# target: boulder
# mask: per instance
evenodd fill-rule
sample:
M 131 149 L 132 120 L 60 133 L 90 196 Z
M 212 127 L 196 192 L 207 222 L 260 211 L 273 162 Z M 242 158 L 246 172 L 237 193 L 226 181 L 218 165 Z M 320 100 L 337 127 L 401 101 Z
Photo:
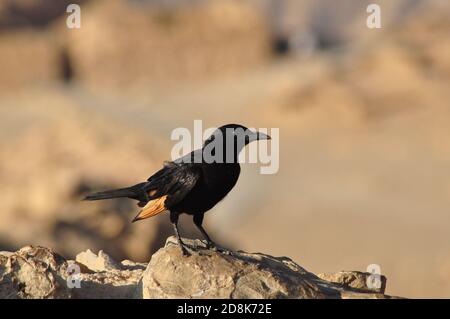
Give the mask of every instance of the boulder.
M 387 278 L 381 277 L 382 286 L 377 289 L 369 288 L 367 284 L 368 273 L 356 272 L 341 272 L 334 274 L 314 275 L 287 257 L 275 257 L 261 253 L 252 253 L 230 251 L 222 248 L 216 249 L 207 249 L 205 243 L 199 240 L 184 240 L 191 247 L 189 256 L 183 255 L 174 236 L 167 238 L 166 245 L 154 254 L 148 264 L 125 260 L 119 263 L 102 251 L 97 254 L 89 250 L 78 255 L 75 261 L 65 259 L 51 249 L 38 246 L 27 246 L 15 252 L 0 252 L 0 298 L 16 299 L 29 298 L 52 298 L 56 299 L 75 298 L 79 299 L 120 298 L 146 299 L 155 298 L 189 298 L 262 299 L 285 298 L 305 299 L 376 298 L 392 298 L 384 294 Z
M 72 298 L 84 299 L 89 298 L 97 299 L 102 298 L 134 298 L 140 280 L 145 267 L 132 263 L 126 263 L 120 266 L 102 251 L 98 256 L 91 252 L 79 255 L 84 256 L 89 255 L 90 259 L 81 259 L 88 260 L 87 265 L 74 261 L 66 260 L 51 249 L 37 246 L 27 246 L 14 253 L 8 252 L 0 252 L 0 298 L 16 299 L 39 298 L 61 299 Z M 98 266 L 96 271 L 89 270 L 92 265 L 99 265 L 99 260 L 106 260 L 103 271 Z M 97 261 L 92 264 L 92 260 Z
M 318 276 L 306 270 L 287 257 L 275 257 L 261 253 L 231 252 L 225 252 L 208 250 L 203 242 L 198 240 L 184 240 L 188 245 L 194 248 L 189 257 L 183 255 L 174 237 L 169 237 L 165 246 L 153 255 L 142 278 L 142 298 L 249 298 L 253 299 L 270 298 L 391 298 L 382 293 L 382 290 L 375 291 L 367 288 L 364 279 L 371 274 L 358 272 L 347 272 Z M 384 286 L 387 281 L 383 278 Z

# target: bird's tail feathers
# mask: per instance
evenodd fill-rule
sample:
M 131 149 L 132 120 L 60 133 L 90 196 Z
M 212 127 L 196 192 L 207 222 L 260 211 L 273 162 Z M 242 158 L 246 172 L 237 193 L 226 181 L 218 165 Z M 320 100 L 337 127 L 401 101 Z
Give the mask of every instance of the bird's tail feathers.
M 131 187 L 123 188 L 104 191 L 91 194 L 87 195 L 84 199 L 90 201 L 107 199 L 118 198 L 122 198 L 124 197 L 129 198 L 136 199 L 137 195 L 138 195 L 134 186 Z

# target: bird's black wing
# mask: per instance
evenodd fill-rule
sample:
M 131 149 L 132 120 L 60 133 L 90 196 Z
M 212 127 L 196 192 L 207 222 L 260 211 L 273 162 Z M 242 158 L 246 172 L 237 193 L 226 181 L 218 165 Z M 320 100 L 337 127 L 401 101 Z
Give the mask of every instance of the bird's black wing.
M 175 205 L 181 201 L 194 187 L 200 178 L 202 173 L 201 166 L 188 160 L 193 152 L 184 157 L 172 162 L 165 162 L 163 168 L 150 177 L 140 188 L 140 201 L 137 205 L 143 207 L 133 221 L 135 221 L 151 217 L 171 209 Z
M 202 150 L 200 149 L 187 154 L 173 161 L 165 161 L 163 168 L 150 177 L 148 179 L 143 188 L 144 188 L 150 199 L 158 198 L 167 194 L 167 199 L 166 203 L 171 206 L 182 200 L 186 195 L 195 185 L 202 173 L 201 166 L 201 162 L 195 161 L 202 157 Z
M 165 202 L 165 207 L 168 209 L 179 202 L 190 192 L 197 182 L 201 175 L 201 171 L 197 164 L 192 163 L 174 162 L 165 162 L 162 169 L 150 177 L 144 187 L 148 195 L 150 200 L 164 196 L 167 196 Z

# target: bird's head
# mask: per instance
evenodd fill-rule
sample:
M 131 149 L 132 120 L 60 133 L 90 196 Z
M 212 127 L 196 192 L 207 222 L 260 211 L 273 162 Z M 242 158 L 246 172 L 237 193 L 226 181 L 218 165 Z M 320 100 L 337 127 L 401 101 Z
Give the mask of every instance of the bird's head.
M 254 141 L 263 140 L 269 140 L 272 138 L 270 136 L 261 132 L 253 131 L 242 125 L 236 124 L 227 124 L 216 129 L 208 139 L 204 142 L 204 147 L 213 143 L 221 143 L 226 151 L 228 147 L 233 147 L 234 153 L 236 155 L 248 144 Z

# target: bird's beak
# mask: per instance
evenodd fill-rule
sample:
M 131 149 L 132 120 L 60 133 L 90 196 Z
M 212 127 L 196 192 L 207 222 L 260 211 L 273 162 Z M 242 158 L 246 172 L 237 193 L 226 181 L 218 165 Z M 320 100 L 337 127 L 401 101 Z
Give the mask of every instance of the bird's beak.
M 264 133 L 260 132 L 256 132 L 256 140 L 270 140 L 271 138 L 270 136 Z

